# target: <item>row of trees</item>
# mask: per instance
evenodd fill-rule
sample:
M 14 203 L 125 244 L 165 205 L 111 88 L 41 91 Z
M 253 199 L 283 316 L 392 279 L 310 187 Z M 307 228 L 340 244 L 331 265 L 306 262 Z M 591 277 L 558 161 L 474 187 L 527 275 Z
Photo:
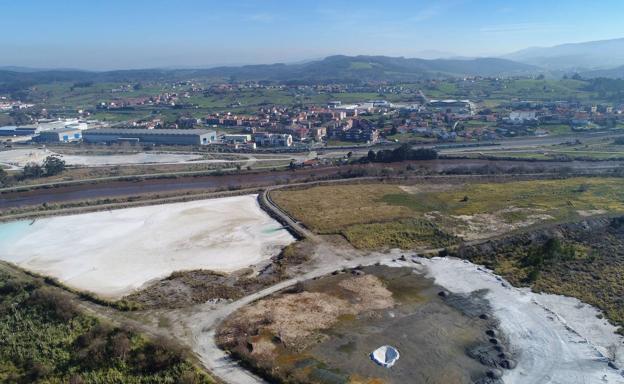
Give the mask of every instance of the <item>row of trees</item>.
M 52 155 L 47 157 L 44 161 L 42 165 L 34 163 L 27 164 L 24 168 L 21 177 L 22 179 L 33 178 L 37 178 L 45 176 L 53 176 L 59 174 L 65 170 L 66 166 L 66 162 L 56 155 Z
M 367 156 L 360 159 L 363 162 L 383 162 L 381 163 L 399 162 L 413 160 L 431 160 L 439 158 L 436 149 L 424 148 L 413 149 L 411 145 L 407 144 L 404 144 L 397 148 L 392 150 L 387 149 L 385 150 L 380 150 L 376 152 L 372 150 L 369 151 Z
M 34 163 L 27 164 L 23 169 L 21 174 L 14 176 L 20 180 L 38 178 L 46 176 L 53 176 L 62 173 L 66 168 L 66 162 L 56 155 L 52 155 L 47 157 L 41 165 Z M 0 168 L 0 188 L 10 186 L 12 183 L 13 179 L 4 169 Z

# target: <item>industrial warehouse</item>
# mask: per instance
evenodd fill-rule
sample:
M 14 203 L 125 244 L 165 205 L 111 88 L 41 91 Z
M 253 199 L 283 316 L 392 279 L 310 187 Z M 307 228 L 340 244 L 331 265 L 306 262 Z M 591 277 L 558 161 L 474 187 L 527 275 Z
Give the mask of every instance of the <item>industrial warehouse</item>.
M 134 142 L 160 144 L 181 145 L 207 145 L 217 140 L 216 131 L 193 129 L 160 129 L 156 130 L 150 129 L 125 129 L 107 128 L 105 129 L 90 129 L 83 132 L 83 141 L 90 143 L 101 143 Z

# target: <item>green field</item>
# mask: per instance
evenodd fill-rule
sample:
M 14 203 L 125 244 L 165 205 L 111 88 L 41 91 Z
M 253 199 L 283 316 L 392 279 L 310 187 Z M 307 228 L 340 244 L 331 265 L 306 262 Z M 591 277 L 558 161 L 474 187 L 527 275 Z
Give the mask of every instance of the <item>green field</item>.
M 510 158 L 525 159 L 548 160 L 607 160 L 620 159 L 624 158 L 624 146 L 614 144 L 612 140 L 605 141 L 604 139 L 587 139 L 587 141 L 577 143 L 573 143 L 554 145 L 546 145 L 539 147 L 533 148 L 506 150 L 496 150 L 494 146 L 492 150 L 485 150 L 466 152 L 454 152 L 444 154 L 451 157 L 490 158 Z
M 434 85 L 429 85 L 422 90 L 431 98 L 467 98 L 475 100 L 483 100 L 486 107 L 494 108 L 503 102 L 508 102 L 513 99 L 553 101 L 561 100 L 596 101 L 601 100 L 597 92 L 587 90 L 589 83 L 585 81 L 568 79 L 557 80 L 517 79 L 503 79 L 499 80 L 485 80 L 468 83 L 456 80 L 439 81 Z

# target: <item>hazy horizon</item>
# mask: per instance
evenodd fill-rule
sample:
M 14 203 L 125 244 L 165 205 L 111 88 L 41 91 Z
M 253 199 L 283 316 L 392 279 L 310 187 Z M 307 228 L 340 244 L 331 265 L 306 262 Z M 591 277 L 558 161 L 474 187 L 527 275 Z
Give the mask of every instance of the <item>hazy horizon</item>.
M 27 0 L 3 5 L 0 19 L 7 37 L 0 42 L 0 67 L 9 66 L 52 69 L 63 68 L 94 70 L 162 68 L 194 68 L 233 65 L 288 63 L 313 60 L 336 54 L 353 55 L 376 55 L 431 58 L 437 56 L 482 57 L 496 57 L 530 47 L 612 39 L 624 36 L 624 28 L 618 20 L 624 9 L 624 3 L 613 0 L 604 1 L 598 6 L 580 0 L 551 2 L 548 7 L 535 0 L 512 3 L 504 1 L 447 0 L 393 1 L 381 10 L 377 2 L 363 1 L 355 5 L 345 1 L 305 1 L 296 3 L 274 0 L 262 2 L 236 1 L 226 4 L 215 1 L 186 0 L 177 2 L 163 0 L 126 2 L 114 0 L 104 3 L 88 3 L 72 0 L 59 4 L 37 0 Z

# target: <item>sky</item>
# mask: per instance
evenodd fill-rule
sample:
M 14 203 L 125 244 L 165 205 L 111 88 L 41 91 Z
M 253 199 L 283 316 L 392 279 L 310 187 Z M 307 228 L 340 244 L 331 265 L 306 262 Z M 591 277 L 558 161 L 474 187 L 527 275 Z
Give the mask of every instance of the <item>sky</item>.
M 99 70 L 139 68 L 199 67 L 284 62 L 288 63 L 316 59 L 335 54 L 355 55 L 359 54 L 413 57 L 426 57 L 435 51 L 457 56 L 496 56 L 529 47 L 624 37 L 624 0 L 612 0 L 367 0 L 219 0 L 0 0 L 0 66 L 22 66 L 44 68 L 74 68 Z

